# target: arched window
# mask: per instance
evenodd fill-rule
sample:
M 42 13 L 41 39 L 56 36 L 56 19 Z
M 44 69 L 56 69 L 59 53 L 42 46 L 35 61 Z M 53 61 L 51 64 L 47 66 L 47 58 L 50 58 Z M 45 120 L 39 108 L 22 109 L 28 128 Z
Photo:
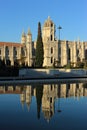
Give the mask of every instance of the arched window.
M 71 52 L 69 47 L 68 52 L 68 58 L 69 62 L 71 58 L 71 53 L 70 55 Z
M 51 47 L 51 54 L 53 54 L 53 47 Z
M 85 51 L 85 58 L 87 61 L 87 48 Z
M 21 55 L 24 56 L 25 56 L 25 49 L 23 48 L 21 48 Z
M 50 87 L 50 88 L 52 92 L 52 87 L 53 89 L 52 85 L 52 83 Z
M 51 23 L 51 27 L 53 27 L 53 23 Z
M 5 51 L 6 56 L 10 55 L 9 54 L 9 50 L 8 46 L 6 46 Z
M 53 40 L 53 36 L 51 34 L 51 42 Z
M 77 57 L 79 54 L 79 50 L 77 50 Z
M 14 47 L 14 54 L 16 57 L 17 53 L 17 49 L 18 48 Z

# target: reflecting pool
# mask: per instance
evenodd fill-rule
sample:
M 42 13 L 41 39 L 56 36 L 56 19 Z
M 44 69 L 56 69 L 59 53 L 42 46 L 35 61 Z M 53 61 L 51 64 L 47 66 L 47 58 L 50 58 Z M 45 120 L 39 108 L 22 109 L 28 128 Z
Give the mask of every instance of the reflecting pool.
M 37 130 L 78 130 L 87 130 L 87 83 L 68 83 L 70 84 L 62 83 L 63 84 L 57 83 L 59 84 L 46 84 L 26 85 L 0 86 L 0 130 Z

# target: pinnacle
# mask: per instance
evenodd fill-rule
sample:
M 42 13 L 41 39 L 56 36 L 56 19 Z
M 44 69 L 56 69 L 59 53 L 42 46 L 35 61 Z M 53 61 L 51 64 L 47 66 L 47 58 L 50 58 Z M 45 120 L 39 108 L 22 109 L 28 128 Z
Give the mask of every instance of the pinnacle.
M 31 33 L 30 29 L 28 29 L 28 33 L 26 34 L 31 35 Z

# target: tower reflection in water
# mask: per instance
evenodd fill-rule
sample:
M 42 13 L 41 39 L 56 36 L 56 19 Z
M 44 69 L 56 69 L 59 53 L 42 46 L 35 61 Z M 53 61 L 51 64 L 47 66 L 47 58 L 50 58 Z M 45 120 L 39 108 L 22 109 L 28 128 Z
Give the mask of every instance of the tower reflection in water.
M 61 112 L 62 112 L 60 104 L 60 99 L 63 98 L 73 97 L 78 99 L 83 96 L 87 96 L 87 84 L 85 83 L 75 83 L 71 84 L 50 84 L 40 85 L 40 84 L 35 86 L 31 85 L 17 86 L 0 86 L 0 94 L 19 94 L 20 96 L 20 101 L 22 105 L 23 108 L 25 103 L 26 104 L 28 111 L 29 111 L 32 100 L 33 95 L 35 98 L 36 96 L 37 111 L 37 115 L 38 119 L 40 118 L 40 114 L 41 110 L 42 110 L 44 117 L 48 122 L 55 113 L 55 103 L 57 99 L 58 103 L 58 110 L 56 111 Z

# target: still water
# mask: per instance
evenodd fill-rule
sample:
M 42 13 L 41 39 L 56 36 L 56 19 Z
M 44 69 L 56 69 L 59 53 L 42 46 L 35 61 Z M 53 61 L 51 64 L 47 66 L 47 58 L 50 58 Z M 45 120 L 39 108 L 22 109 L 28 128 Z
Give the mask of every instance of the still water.
M 59 84 L 44 84 L 28 85 L 0 86 L 0 130 L 48 130 L 87 130 L 87 83 L 71 83 L 67 84 L 63 83 L 61 84 L 57 83 Z

